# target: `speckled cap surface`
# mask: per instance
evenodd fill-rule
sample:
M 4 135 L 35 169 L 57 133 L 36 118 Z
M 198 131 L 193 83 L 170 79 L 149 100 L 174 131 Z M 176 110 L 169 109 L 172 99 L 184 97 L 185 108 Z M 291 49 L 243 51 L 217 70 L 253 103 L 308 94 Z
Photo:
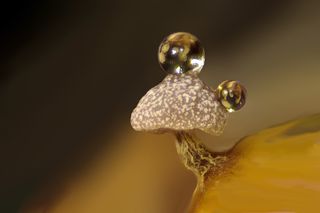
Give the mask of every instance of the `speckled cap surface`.
M 220 103 L 217 99 L 215 92 L 202 82 L 197 76 L 185 74 L 181 75 L 173 75 L 171 74 L 166 76 L 164 80 L 159 84 L 151 89 L 142 97 L 137 106 L 133 111 L 131 115 L 131 124 L 134 129 L 138 131 L 163 131 L 167 130 L 184 131 L 198 129 L 210 134 L 217 135 L 222 133 L 226 124 L 228 113 L 224 107 Z

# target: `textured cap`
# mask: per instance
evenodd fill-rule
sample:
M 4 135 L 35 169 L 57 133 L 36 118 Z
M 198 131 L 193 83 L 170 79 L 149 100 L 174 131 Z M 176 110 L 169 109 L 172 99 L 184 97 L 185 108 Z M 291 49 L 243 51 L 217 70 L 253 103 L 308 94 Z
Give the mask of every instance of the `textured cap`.
M 182 131 L 198 129 L 210 134 L 218 135 L 222 133 L 225 126 L 228 115 L 228 113 L 218 100 L 213 90 L 203 83 L 197 76 L 193 75 L 184 74 L 182 75 L 167 75 L 161 83 L 148 91 L 144 97 L 139 102 L 137 106 L 132 113 L 131 118 L 131 124 L 134 129 L 138 131 L 154 131 L 169 130 Z

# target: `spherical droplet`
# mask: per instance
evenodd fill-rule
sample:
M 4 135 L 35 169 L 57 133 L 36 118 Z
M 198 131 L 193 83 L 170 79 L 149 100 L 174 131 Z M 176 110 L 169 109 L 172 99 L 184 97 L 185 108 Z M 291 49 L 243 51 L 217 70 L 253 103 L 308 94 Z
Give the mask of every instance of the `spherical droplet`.
M 177 32 L 179 33 L 174 33 L 165 38 L 160 45 L 158 54 L 158 58 L 161 68 L 165 71 L 170 74 L 178 74 L 187 73 L 198 74 L 201 70 L 204 64 L 205 58 L 204 48 L 201 45 L 199 40 L 193 35 L 189 33 L 183 32 Z
M 218 96 L 219 100 L 223 106 L 228 110 L 226 111 L 232 112 L 236 111 L 242 108 L 244 105 L 246 101 L 246 91 L 245 87 L 241 85 L 238 81 L 227 80 L 223 82 L 218 86 Z

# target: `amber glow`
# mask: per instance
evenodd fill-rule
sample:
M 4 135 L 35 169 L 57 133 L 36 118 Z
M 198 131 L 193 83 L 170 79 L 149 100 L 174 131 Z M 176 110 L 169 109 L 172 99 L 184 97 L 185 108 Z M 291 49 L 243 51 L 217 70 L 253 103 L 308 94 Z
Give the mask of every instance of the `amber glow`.
M 302 212 L 315 213 L 320 211 L 320 170 L 320 133 L 319 128 L 320 116 L 304 119 L 306 120 L 292 122 L 260 132 L 243 140 L 235 149 L 239 152 L 238 161 L 227 175 L 221 178 L 211 180 L 206 183 L 205 191 L 196 201 L 194 212 L 217 212 L 221 213 L 240 212 Z

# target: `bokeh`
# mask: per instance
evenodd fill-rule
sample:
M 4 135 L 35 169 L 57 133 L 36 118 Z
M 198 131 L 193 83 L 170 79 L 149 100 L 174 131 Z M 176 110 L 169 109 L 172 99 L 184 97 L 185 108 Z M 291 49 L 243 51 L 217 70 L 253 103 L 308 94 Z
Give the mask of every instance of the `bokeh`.
M 168 134 L 158 135 L 134 132 L 130 126 L 130 113 L 147 90 L 161 81 L 166 74 L 160 69 L 157 59 L 158 46 L 164 37 L 173 32 L 183 31 L 192 33 L 200 39 L 206 51 L 206 63 L 200 75 L 201 79 L 214 88 L 225 79 L 240 80 L 248 90 L 247 104 L 242 110 L 231 115 L 225 133 L 206 145 L 211 148 L 227 149 L 242 137 L 272 125 L 319 112 L 320 98 L 320 23 L 319 2 L 310 0 L 302 1 L 256 1 L 252 0 L 230 1 L 209 0 L 205 1 L 130 1 L 76 0 L 53 1 L 19 0 L 6 2 L 1 6 L 0 67 L 0 212 L 75 212 L 79 213 L 122 212 L 153 212 L 157 213 L 184 212 L 191 197 L 196 178 L 183 168 L 175 151 L 174 138 Z

